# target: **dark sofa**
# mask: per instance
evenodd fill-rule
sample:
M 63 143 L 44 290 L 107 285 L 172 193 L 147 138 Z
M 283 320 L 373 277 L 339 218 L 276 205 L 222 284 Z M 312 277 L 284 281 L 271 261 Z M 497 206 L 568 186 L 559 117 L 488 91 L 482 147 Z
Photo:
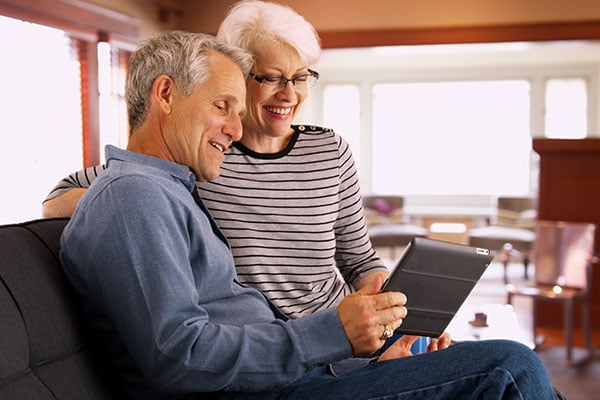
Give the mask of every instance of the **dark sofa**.
M 79 305 L 60 266 L 58 257 L 60 235 L 68 219 L 41 219 L 19 224 L 0 226 L 0 399 L 13 400 L 35 400 L 58 399 L 84 400 L 105 399 L 123 399 L 109 379 L 103 372 L 101 358 L 97 356 L 89 342 Z

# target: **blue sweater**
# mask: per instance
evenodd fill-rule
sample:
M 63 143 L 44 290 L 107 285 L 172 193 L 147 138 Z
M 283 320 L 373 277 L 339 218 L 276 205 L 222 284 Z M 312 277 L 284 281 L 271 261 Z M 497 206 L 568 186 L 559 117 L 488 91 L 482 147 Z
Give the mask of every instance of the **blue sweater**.
M 180 397 L 182 393 L 228 391 L 253 392 L 291 383 L 317 366 L 351 357 L 351 348 L 334 307 L 297 320 L 289 320 L 257 290 L 245 287 L 238 281 L 232 256 L 226 239 L 210 216 L 198 195 L 194 195 L 195 177 L 188 167 L 168 161 L 107 146 L 107 170 L 99 176 L 82 198 L 61 239 L 61 260 L 67 275 L 80 296 L 91 327 L 97 334 L 103 350 L 126 390 L 135 398 L 156 399 Z M 213 398 L 228 398 L 226 393 L 215 393 Z

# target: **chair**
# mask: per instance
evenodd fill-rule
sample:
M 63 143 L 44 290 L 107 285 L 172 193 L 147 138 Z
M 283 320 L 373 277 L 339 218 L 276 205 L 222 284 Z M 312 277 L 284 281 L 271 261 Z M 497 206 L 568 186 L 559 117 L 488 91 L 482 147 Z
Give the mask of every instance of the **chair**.
M 538 221 L 536 228 L 536 237 L 533 248 L 533 253 L 535 284 L 528 286 L 506 285 L 507 295 L 507 303 L 511 305 L 514 296 L 528 296 L 534 300 L 533 317 L 533 332 L 536 339 L 535 329 L 537 325 L 536 312 L 536 302 L 541 301 L 559 302 L 564 304 L 563 326 L 566 344 L 566 364 L 569 366 L 581 364 L 591 358 L 593 347 L 591 339 L 590 304 L 590 293 L 588 289 L 591 285 L 593 264 L 599 260 L 593 255 L 594 245 L 594 238 L 596 226 L 594 224 L 557 221 Z M 575 302 L 581 302 L 583 311 L 582 317 L 584 341 L 588 355 L 577 362 L 573 362 L 573 334 L 574 328 L 573 313 Z
M 395 258 L 395 249 L 406 246 L 413 237 L 426 237 L 428 233 L 427 229 L 410 223 L 407 217 L 403 212 L 404 198 L 398 195 L 363 195 L 363 204 L 365 216 L 367 222 L 370 239 L 374 248 L 386 248 L 390 249 L 392 258 Z
M 468 231 L 468 243 L 472 246 L 492 249 L 496 251 L 497 256 L 504 267 L 503 283 L 508 284 L 508 265 L 511 259 L 517 258 L 522 260 L 524 268 L 524 278 L 528 280 L 528 268 L 531 250 L 535 237 L 534 226 L 537 215 L 535 201 L 532 197 L 499 197 L 497 201 L 497 213 L 492 223 L 487 226 L 473 228 Z

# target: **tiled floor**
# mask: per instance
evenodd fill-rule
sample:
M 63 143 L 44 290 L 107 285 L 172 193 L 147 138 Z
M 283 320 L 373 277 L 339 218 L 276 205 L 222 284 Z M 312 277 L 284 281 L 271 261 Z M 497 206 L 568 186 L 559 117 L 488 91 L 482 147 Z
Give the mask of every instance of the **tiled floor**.
M 566 395 L 569 400 L 581 400 L 600 399 L 600 350 L 597 351 L 594 358 L 583 366 L 578 368 L 570 368 L 565 365 L 565 350 L 563 346 L 563 337 L 560 329 L 545 329 L 537 333 L 545 336 L 546 340 L 542 346 L 535 350 L 545 364 L 554 385 Z M 488 269 L 465 302 L 464 310 L 475 305 L 490 304 L 503 304 L 507 301 L 502 276 L 502 266 L 498 263 L 492 263 Z M 521 328 L 526 332 L 523 333 L 533 340 L 531 312 L 532 308 L 531 300 L 523 297 L 516 297 L 513 303 Z M 512 263 L 509 267 L 510 281 L 514 283 L 524 282 L 522 265 Z M 600 331 L 594 331 L 593 340 L 600 348 Z M 576 359 L 583 354 L 583 350 L 578 350 L 574 353 Z M 383 258 L 387 255 L 383 252 L 379 252 Z M 576 333 L 575 337 L 580 338 L 580 334 Z M 394 265 L 391 261 L 388 265 Z

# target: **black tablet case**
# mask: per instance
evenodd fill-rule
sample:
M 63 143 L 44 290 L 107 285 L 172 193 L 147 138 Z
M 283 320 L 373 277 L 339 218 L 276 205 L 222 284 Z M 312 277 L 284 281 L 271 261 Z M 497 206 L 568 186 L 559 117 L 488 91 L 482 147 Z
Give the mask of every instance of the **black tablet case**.
M 434 337 L 440 336 L 443 332 L 474 287 L 494 257 L 494 252 L 486 249 L 425 238 L 414 238 L 407 246 L 390 277 L 382 289 L 386 291 L 402 291 L 407 297 L 407 304 L 408 313 L 397 332 L 405 334 Z

